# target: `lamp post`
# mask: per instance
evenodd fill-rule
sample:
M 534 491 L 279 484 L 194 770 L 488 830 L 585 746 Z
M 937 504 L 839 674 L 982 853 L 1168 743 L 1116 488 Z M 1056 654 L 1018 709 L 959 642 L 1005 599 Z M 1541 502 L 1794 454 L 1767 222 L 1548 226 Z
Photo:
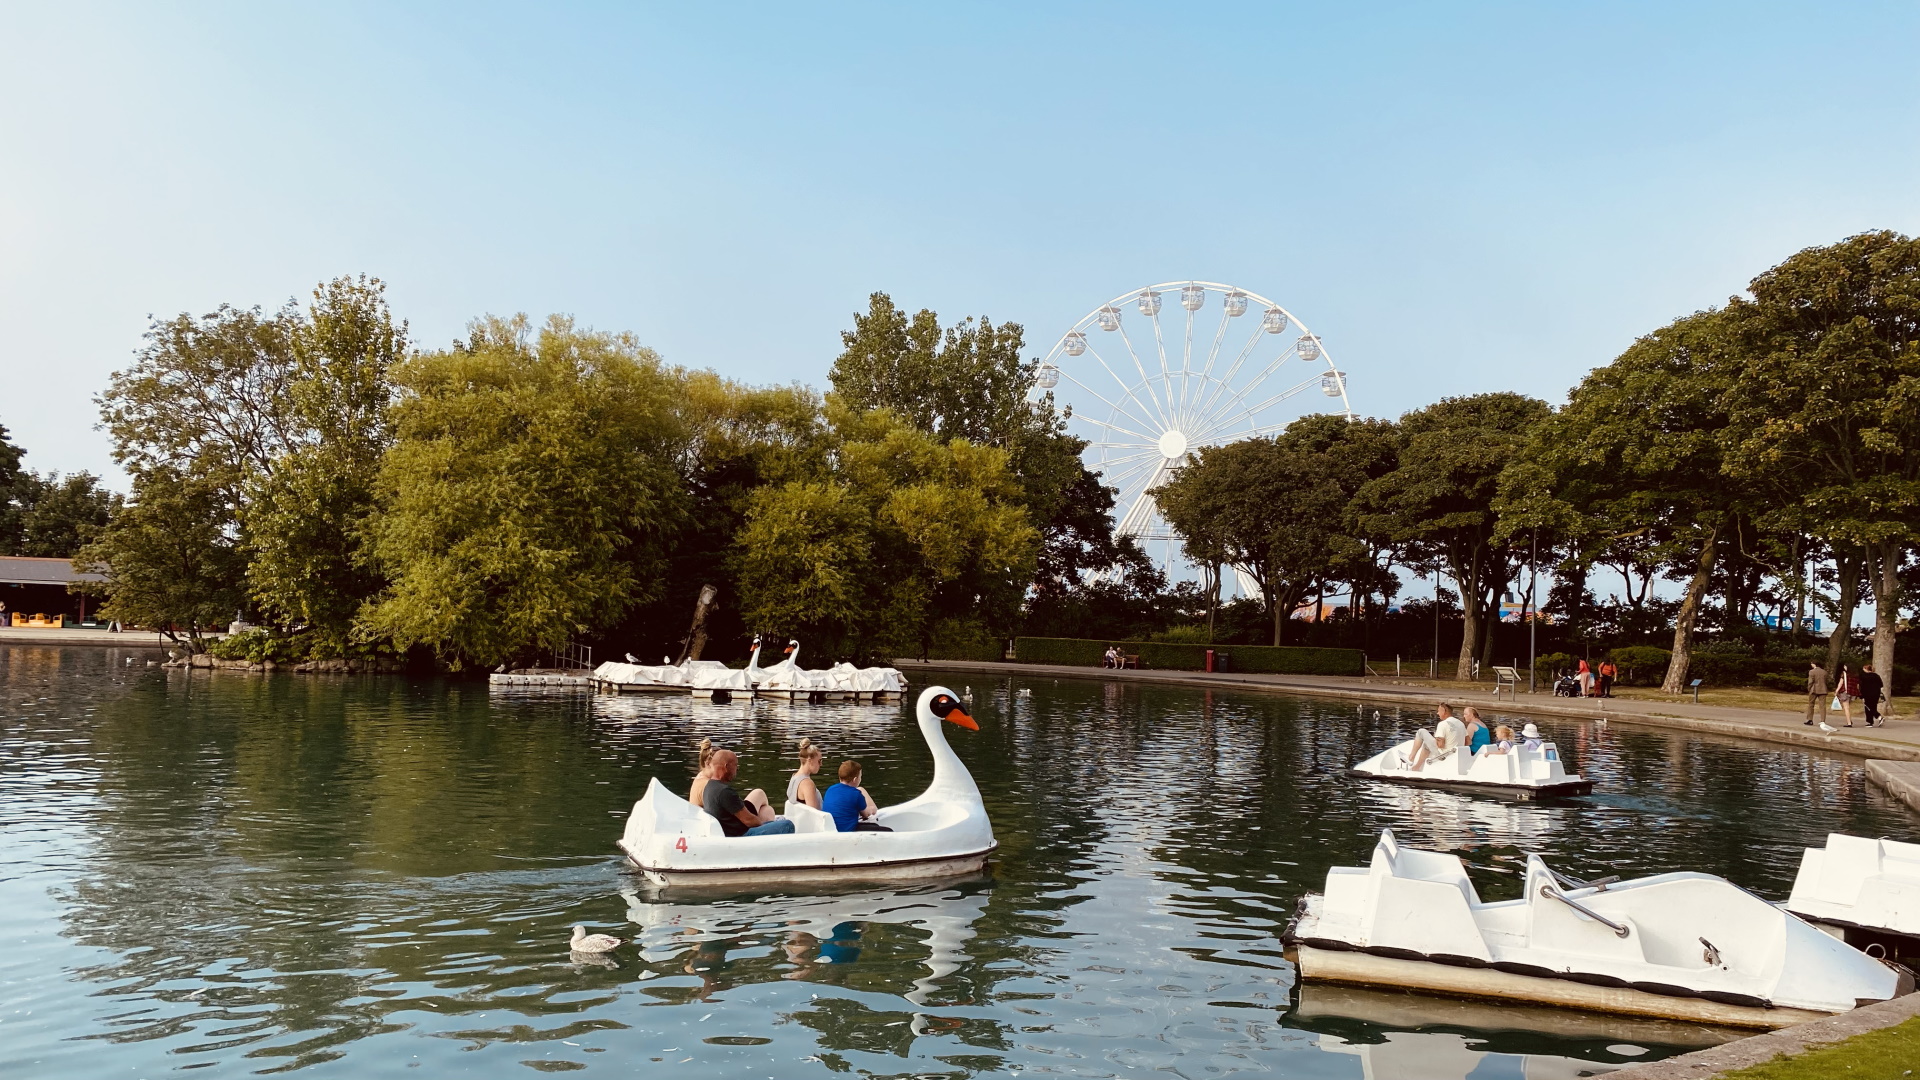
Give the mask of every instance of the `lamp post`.
M 1535 669 L 1537 630 L 1536 626 L 1537 614 L 1535 595 L 1535 588 L 1537 581 L 1537 527 L 1532 534 L 1529 586 L 1527 594 L 1527 618 L 1529 630 L 1529 694 L 1537 693 Z

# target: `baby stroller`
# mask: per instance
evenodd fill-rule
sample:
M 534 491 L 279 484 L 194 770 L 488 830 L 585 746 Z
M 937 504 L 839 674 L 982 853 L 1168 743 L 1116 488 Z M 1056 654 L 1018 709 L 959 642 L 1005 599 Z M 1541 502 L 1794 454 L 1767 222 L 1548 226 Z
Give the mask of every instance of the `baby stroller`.
M 1561 672 L 1554 685 L 1554 696 L 1573 698 L 1580 696 L 1580 690 L 1579 683 L 1571 673 Z

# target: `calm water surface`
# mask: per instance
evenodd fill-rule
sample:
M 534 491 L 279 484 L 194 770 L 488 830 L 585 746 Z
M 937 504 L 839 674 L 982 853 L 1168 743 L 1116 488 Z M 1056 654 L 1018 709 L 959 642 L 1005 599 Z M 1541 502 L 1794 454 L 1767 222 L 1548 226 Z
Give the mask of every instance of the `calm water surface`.
M 1516 896 L 1524 851 L 1538 851 L 1577 876 L 1710 870 L 1775 899 L 1785 896 L 1802 848 L 1831 830 L 1912 836 L 1916 819 L 1869 787 L 1856 760 L 1679 735 L 1548 721 L 1547 732 L 1604 793 L 1573 806 L 1529 807 L 1345 781 L 1339 771 L 1409 730 L 1419 716 L 1403 709 L 1054 679 L 1008 681 L 955 673 L 943 681 L 973 690 L 980 733 L 948 730 L 983 789 L 1002 846 L 986 877 L 927 888 L 720 898 L 654 892 L 623 870 L 612 843 L 650 775 L 683 788 L 699 734 L 741 749 L 746 782 L 783 792 L 792 742 L 803 734 L 867 765 L 868 785 L 884 803 L 916 795 L 931 773 L 926 747 L 900 706 L 822 706 L 496 691 L 471 683 L 171 672 L 145 667 L 152 652 L 0 646 L 0 1076 L 140 1077 L 191 1069 L 217 1074 L 526 1076 L 526 1070 L 630 1074 L 658 1062 L 691 1077 L 958 1077 L 1019 1072 L 1081 1076 L 1580 1077 L 1727 1038 L 1704 1028 L 1298 985 L 1276 938 L 1301 893 L 1319 888 L 1329 865 L 1362 863 L 1383 826 L 1415 845 L 1460 853 L 1486 896 Z M 571 963 L 564 943 L 572 923 L 637 939 L 606 966 Z

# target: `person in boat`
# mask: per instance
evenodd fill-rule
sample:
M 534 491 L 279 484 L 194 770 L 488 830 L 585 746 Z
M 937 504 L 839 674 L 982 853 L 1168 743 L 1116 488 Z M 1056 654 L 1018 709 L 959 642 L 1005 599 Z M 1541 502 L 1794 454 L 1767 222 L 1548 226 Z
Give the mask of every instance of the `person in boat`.
M 839 782 L 829 787 L 823 795 L 821 809 L 833 816 L 838 832 L 868 831 L 891 832 L 890 828 L 879 825 L 871 820 L 877 813 L 877 804 L 862 785 L 863 769 L 859 762 L 846 759 L 837 771 Z
M 731 750 L 718 749 L 713 752 L 710 765 L 711 777 L 703 788 L 702 809 L 719 821 L 725 834 L 730 837 L 788 834 L 795 831 L 794 823 L 788 819 L 777 817 L 767 803 L 764 791 L 755 788 L 743 799 L 731 785 L 738 772 L 738 758 Z
M 1467 746 L 1470 756 L 1475 756 L 1492 742 L 1492 733 L 1489 727 L 1480 717 L 1476 708 L 1469 706 L 1464 709 L 1463 716 L 1468 738 Z
M 1543 739 L 1536 725 L 1530 722 L 1525 724 L 1520 734 L 1521 743 L 1527 750 L 1538 751 L 1543 747 Z
M 1409 768 L 1418 771 L 1430 760 L 1441 760 L 1449 756 L 1467 743 L 1467 731 L 1465 725 L 1452 715 L 1451 705 L 1442 703 L 1437 706 L 1437 722 L 1433 731 L 1423 728 L 1416 732 L 1415 739 L 1417 745 L 1409 762 Z
M 1501 725 L 1494 729 L 1493 740 L 1487 752 L 1491 755 L 1503 755 L 1509 753 L 1515 745 L 1515 734 L 1512 728 L 1506 725 Z
M 790 778 L 787 790 L 787 804 L 791 806 L 797 802 L 816 809 L 821 809 L 821 794 L 813 779 L 822 765 L 821 750 L 804 736 L 798 743 L 798 767 Z
M 712 778 L 711 763 L 715 749 L 710 738 L 704 738 L 697 744 L 698 758 L 698 766 L 696 774 L 690 785 L 687 800 L 692 806 L 703 806 L 703 793 L 708 781 Z

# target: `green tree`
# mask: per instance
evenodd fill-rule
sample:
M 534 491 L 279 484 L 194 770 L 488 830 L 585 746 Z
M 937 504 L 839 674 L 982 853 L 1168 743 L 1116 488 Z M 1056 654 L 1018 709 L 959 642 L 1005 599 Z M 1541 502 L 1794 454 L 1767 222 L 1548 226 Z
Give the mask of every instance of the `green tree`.
M 16 486 L 20 526 L 18 542 L 13 546 L 12 553 L 32 557 L 71 558 L 107 524 L 121 502 L 120 497 L 100 485 L 99 478 L 85 471 L 66 475 L 23 473 Z
M 1239 567 L 1257 582 L 1272 623 L 1272 644 L 1283 644 L 1287 617 L 1306 598 L 1339 582 L 1372 590 L 1386 588 L 1378 547 L 1354 527 L 1353 501 L 1364 485 L 1391 470 L 1396 446 L 1391 425 L 1375 420 L 1351 421 L 1342 416 L 1320 415 L 1297 419 L 1278 435 L 1198 451 L 1194 460 L 1155 493 L 1166 519 L 1182 534 L 1188 557 L 1204 565 Z
M 1770 482 L 1784 489 L 1782 518 L 1834 546 L 1837 560 L 1869 562 L 1877 610 L 1873 657 L 1877 671 L 1892 672 L 1902 566 L 1920 539 L 1920 241 L 1887 230 L 1856 235 L 1831 246 L 1805 249 L 1752 280 L 1752 300 L 1731 300 L 1728 310 L 1738 319 L 1745 362 L 1741 377 L 1728 388 L 1726 404 L 1732 429 L 1727 471 L 1737 476 Z M 1842 589 L 1852 577 L 1843 570 Z
M 1551 412 L 1546 402 L 1514 393 L 1502 392 L 1444 399 L 1400 418 L 1401 440 L 1394 469 L 1361 488 L 1354 520 L 1363 533 L 1387 538 L 1403 546 L 1409 561 L 1444 568 L 1460 588 L 1464 627 L 1458 667 L 1463 676 L 1472 670 L 1477 644 L 1482 664 L 1491 662 L 1492 633 L 1502 592 L 1513 579 L 1524 553 L 1500 539 L 1494 503 L 1502 470 L 1519 454 L 1534 426 Z
M 755 490 L 735 549 L 737 588 L 751 626 L 763 630 L 800 633 L 823 643 L 827 655 L 865 656 L 925 648 L 939 638 L 976 638 L 1011 619 L 1031 575 L 1038 534 L 1028 523 L 1006 451 L 955 438 L 944 443 L 883 408 L 861 413 L 835 403 L 828 405 L 822 473 Z
M 935 313 L 924 309 L 909 317 L 886 293 L 875 292 L 865 315 L 856 315 L 854 329 L 842 333 L 843 350 L 829 374 L 835 398 L 853 410 L 887 409 L 914 427 L 944 442 L 958 438 L 1005 451 L 1030 522 L 1041 531 L 1041 544 L 1035 563 L 1036 587 L 1058 591 L 1077 586 L 1087 571 L 1114 568 L 1124 555 L 1112 536 L 1112 491 L 1081 463 L 1085 442 L 1067 434 L 1050 395 L 1030 396 L 1039 361 L 1021 358 L 1024 330 L 1017 324 L 969 318 L 943 330 Z
M 534 337 L 525 317 L 479 320 L 453 349 L 407 358 L 392 370 L 402 396 L 394 408 L 396 441 L 383 462 L 378 487 L 386 512 L 373 520 L 374 551 L 392 584 L 363 615 L 367 631 L 388 636 L 401 648 L 426 644 L 452 665 L 499 663 L 610 625 L 661 589 L 669 551 L 686 516 L 686 497 L 673 464 L 686 451 L 687 439 L 675 405 L 681 382 L 630 335 L 583 331 L 557 315 Z
M 291 336 L 292 364 L 286 377 L 285 442 L 263 470 L 251 470 L 242 517 L 250 560 L 247 571 L 251 594 L 266 619 L 283 627 L 306 627 L 320 638 L 314 644 L 321 653 L 342 653 L 360 608 L 386 584 L 370 554 L 367 525 L 376 507 L 374 488 L 383 455 L 391 442 L 389 369 L 407 353 L 407 324 L 395 322 L 386 302 L 383 282 L 364 277 L 337 279 L 317 287 L 306 316 L 295 321 Z
M 1541 421 L 1501 480 L 1505 535 L 1536 528 L 1567 545 L 1568 560 L 1584 567 L 1601 560 L 1644 559 L 1673 568 L 1687 583 L 1673 631 L 1672 654 L 1664 685 L 1670 693 L 1681 690 L 1717 557 L 1731 540 L 1742 516 L 1756 511 L 1754 492 L 1723 475 L 1726 414 L 1722 400 L 1740 373 L 1740 358 L 1730 345 L 1730 317 L 1720 310 L 1693 314 L 1638 340 L 1611 364 L 1593 371 L 1570 394 L 1566 407 Z
M 0 425 L 0 553 L 11 554 L 16 552 L 22 540 L 24 526 L 22 509 L 19 499 L 23 478 L 32 475 L 21 470 L 20 463 L 25 452 L 11 441 L 4 425 Z
M 224 489 L 212 479 L 188 476 L 165 464 L 154 464 L 136 474 L 132 494 L 103 530 L 73 557 L 77 567 L 105 574 L 106 582 L 86 586 L 87 591 L 107 597 L 100 616 L 129 624 L 153 628 L 199 652 L 204 648 L 203 629 L 226 624 L 244 600 L 244 567 Z

